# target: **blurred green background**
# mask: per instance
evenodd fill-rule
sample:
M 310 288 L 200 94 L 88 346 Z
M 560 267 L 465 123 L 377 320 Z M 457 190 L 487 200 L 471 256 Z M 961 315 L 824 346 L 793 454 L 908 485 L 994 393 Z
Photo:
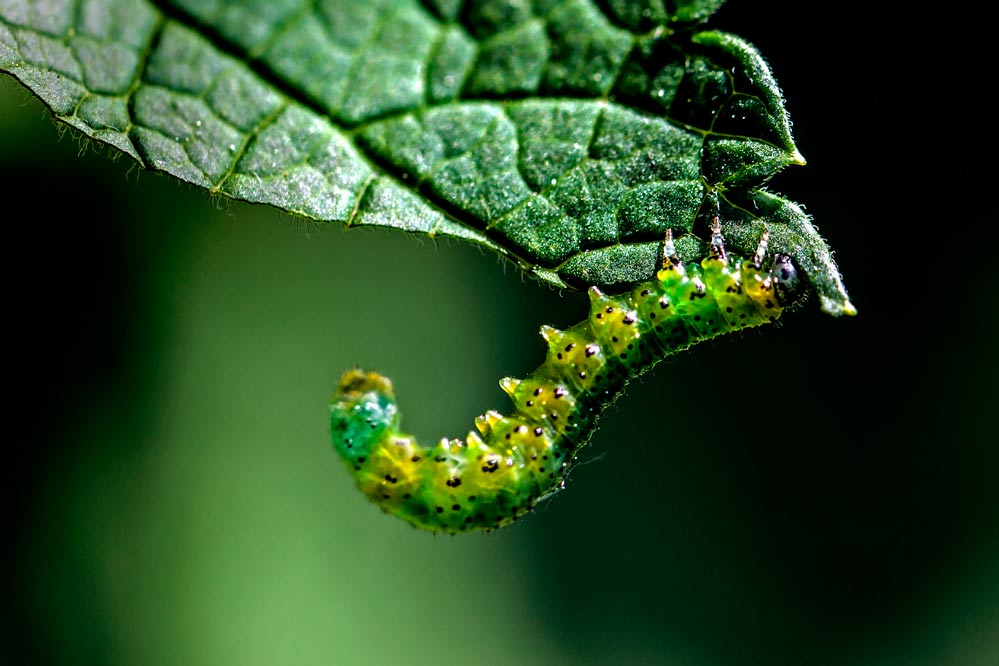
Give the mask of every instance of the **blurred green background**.
M 11 663 L 248 666 L 279 664 L 707 664 L 988 665 L 999 663 L 999 483 L 996 279 L 974 203 L 962 202 L 960 168 L 944 168 L 965 139 L 931 128 L 965 100 L 924 83 L 949 67 L 930 52 L 902 52 L 890 37 L 894 16 L 888 7 L 852 24 L 848 54 L 824 27 L 831 19 L 803 3 L 769 2 L 766 16 L 732 0 L 711 24 L 749 38 L 768 58 L 787 96 L 797 140 L 810 165 L 777 176 L 770 188 L 804 204 L 833 248 L 860 317 L 834 320 L 818 312 L 815 301 L 774 329 L 727 337 L 677 356 L 634 385 L 608 413 L 565 492 L 515 526 L 490 535 L 434 538 L 380 513 L 355 490 L 328 442 L 326 401 L 340 372 L 351 365 L 373 366 L 394 378 L 407 428 L 425 440 L 466 432 L 475 414 L 507 404 L 495 380 L 525 374 L 543 359 L 539 324 L 570 325 L 585 313 L 585 298 L 535 285 L 491 255 L 454 243 L 313 225 L 267 208 L 214 200 L 196 189 L 144 172 L 56 129 L 44 109 L 8 77 L 0 81 L 0 176 L 3 181 L 12 426 L 3 481 L 9 493 L 8 612 L 3 641 Z

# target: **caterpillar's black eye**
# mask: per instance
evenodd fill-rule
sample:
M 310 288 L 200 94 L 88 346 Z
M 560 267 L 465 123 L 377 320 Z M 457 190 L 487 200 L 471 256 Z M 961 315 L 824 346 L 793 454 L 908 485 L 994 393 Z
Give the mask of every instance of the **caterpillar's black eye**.
M 790 256 L 778 254 L 774 258 L 774 262 L 770 273 L 773 280 L 776 295 L 781 305 L 785 307 L 789 306 L 800 300 L 804 295 L 804 283 Z

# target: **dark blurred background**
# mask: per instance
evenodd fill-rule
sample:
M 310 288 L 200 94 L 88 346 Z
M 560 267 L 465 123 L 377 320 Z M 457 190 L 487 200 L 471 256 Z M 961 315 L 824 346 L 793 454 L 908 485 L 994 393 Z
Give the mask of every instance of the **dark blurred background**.
M 314 225 L 266 208 L 212 199 L 202 191 L 143 171 L 54 126 L 44 108 L 9 78 L 0 79 L 0 168 L 4 197 L 9 432 L 3 482 L 9 494 L 5 650 L 16 664 L 214 665 L 327 664 L 784 664 L 993 666 L 999 662 L 999 484 L 996 279 L 983 192 L 969 183 L 977 141 L 967 125 L 980 111 L 963 81 L 974 60 L 947 30 L 884 4 L 849 13 L 841 5 L 731 0 L 710 23 L 758 45 L 781 84 L 807 166 L 780 173 L 769 187 L 804 205 L 835 252 L 859 317 L 831 319 L 812 302 L 774 329 L 727 337 L 677 356 L 641 380 L 610 410 L 566 490 L 529 519 L 494 534 L 446 538 L 420 533 L 382 514 L 357 493 L 328 442 L 326 403 L 341 370 L 358 363 L 393 376 L 408 428 L 425 440 L 466 432 L 475 414 L 507 404 L 494 380 L 527 373 L 543 359 L 539 324 L 570 325 L 585 313 L 585 298 L 535 285 L 492 256 L 462 244 Z

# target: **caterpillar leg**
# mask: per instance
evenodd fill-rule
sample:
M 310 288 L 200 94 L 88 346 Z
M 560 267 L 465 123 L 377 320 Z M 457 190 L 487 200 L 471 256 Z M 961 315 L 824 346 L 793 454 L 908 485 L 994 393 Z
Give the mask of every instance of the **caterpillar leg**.
M 710 258 L 717 259 L 723 261 L 727 261 L 727 256 L 724 246 L 724 242 L 720 226 L 720 218 L 716 215 L 713 220 L 711 244 L 711 251 Z
M 661 265 L 662 269 L 667 269 L 676 266 L 682 266 L 682 263 L 677 254 L 674 242 L 671 228 L 667 228 L 664 243 L 661 261 Z

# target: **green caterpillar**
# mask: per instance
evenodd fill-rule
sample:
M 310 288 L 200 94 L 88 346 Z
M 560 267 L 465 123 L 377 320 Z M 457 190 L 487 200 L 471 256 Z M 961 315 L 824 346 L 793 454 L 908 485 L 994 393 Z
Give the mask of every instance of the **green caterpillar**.
M 514 404 L 509 417 L 491 410 L 475 420 L 475 429 L 463 439 L 443 439 L 429 448 L 399 430 L 400 417 L 390 381 L 380 374 L 350 369 L 342 377 L 331 402 L 331 426 L 333 442 L 362 493 L 387 512 L 429 531 L 453 533 L 502 527 L 529 513 L 537 503 L 562 489 L 578 449 L 587 443 L 599 415 L 631 379 L 645 372 L 664 357 L 724 333 L 772 322 L 802 295 L 802 283 L 790 258 L 779 254 L 764 268 L 768 234 L 764 234 L 752 259 L 746 260 L 726 253 L 716 217 L 709 255 L 698 264 L 685 266 L 677 259 L 671 235 L 667 234 L 661 269 L 654 280 L 637 285 L 629 294 L 608 297 L 595 287 L 589 289 L 591 307 L 588 319 L 563 332 L 544 325 L 540 333 L 549 346 L 546 361 L 525 379 L 506 378 L 499 382 Z

